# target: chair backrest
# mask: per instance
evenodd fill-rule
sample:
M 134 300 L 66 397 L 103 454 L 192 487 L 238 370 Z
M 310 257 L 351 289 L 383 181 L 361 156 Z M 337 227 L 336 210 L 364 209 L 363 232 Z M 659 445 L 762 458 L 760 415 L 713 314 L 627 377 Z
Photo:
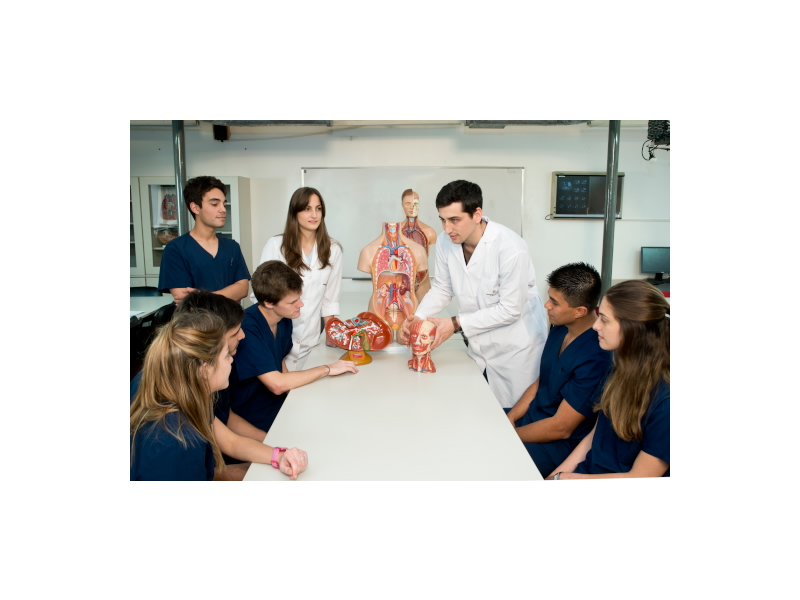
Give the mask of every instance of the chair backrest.
M 173 302 L 165 305 L 156 310 L 152 317 L 151 327 L 156 328 L 169 321 L 172 317 L 176 309 L 176 304 Z
M 130 287 L 130 297 L 162 296 L 162 294 L 157 288 L 153 287 Z
M 131 323 L 131 372 L 133 376 L 141 366 L 141 362 L 156 332 L 157 328 L 167 322 L 171 319 L 176 308 L 175 303 L 170 303 L 159 308 L 149 317 L 145 319 L 140 319 L 138 324 Z

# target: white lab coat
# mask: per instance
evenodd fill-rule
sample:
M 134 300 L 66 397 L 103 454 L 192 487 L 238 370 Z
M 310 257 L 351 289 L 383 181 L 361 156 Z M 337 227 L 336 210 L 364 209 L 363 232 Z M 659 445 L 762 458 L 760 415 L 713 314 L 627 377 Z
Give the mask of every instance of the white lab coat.
M 480 371 L 486 370 L 490 387 L 502 407 L 512 407 L 532 383 L 539 377 L 540 361 L 549 330 L 545 309 L 537 291 L 534 267 L 525 241 L 507 227 L 490 221 L 484 216 L 487 226 L 468 264 L 464 260 L 462 245 L 453 243 L 446 233 L 440 233 L 436 246 L 436 276 L 431 289 L 420 304 L 415 314 L 420 317 L 437 317 L 455 295 L 459 304 L 459 322 L 469 342 L 468 353 L 475 361 Z
M 284 358 L 289 371 L 301 371 L 309 353 L 319 343 L 321 330 L 321 316 L 339 315 L 339 299 L 342 276 L 342 249 L 332 238 L 331 247 L 330 266 L 322 268 L 318 259 L 316 242 L 311 255 L 312 270 L 304 270 L 301 276 L 303 280 L 303 290 L 301 299 L 304 304 L 299 317 L 292 320 L 293 324 L 292 340 L 293 346 L 290 354 Z M 259 265 L 269 260 L 278 260 L 286 262 L 281 250 L 283 234 L 269 239 L 262 251 Z M 255 295 L 251 293 L 250 298 L 252 302 L 256 303 Z

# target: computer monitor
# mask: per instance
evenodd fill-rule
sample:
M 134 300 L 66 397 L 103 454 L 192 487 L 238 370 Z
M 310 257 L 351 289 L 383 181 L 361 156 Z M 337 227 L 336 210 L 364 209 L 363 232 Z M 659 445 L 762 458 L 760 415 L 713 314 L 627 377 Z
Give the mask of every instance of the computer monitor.
M 647 281 L 656 285 L 666 282 L 663 278 L 664 273 L 670 274 L 670 247 L 641 247 L 641 273 L 646 274 L 655 273 L 655 278 L 651 279 L 647 279 Z

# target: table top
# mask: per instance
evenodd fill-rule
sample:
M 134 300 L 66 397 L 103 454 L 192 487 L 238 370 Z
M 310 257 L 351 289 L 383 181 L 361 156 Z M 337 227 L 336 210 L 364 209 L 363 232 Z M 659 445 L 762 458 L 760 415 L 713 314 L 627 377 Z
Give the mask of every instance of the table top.
M 162 306 L 172 303 L 173 299 L 172 295 L 164 295 L 162 296 L 152 296 L 130 297 L 130 306 L 131 316 L 134 316 L 134 312 L 140 318 L 144 317 L 149 314 L 154 312 Z
M 539 473 L 475 363 L 467 354 L 466 347 L 460 336 L 453 336 L 431 354 L 437 373 L 415 373 L 406 367 L 412 351 L 406 348 L 370 352 L 374 362 L 359 367 L 359 373 L 327 377 L 290 392 L 265 441 L 269 445 L 301 448 L 309 454 L 309 466 L 298 480 L 542 480 Z M 306 363 L 306 368 L 332 363 L 341 357 L 343 350 L 326 346 L 323 341 L 313 350 Z M 252 464 L 244 480 L 291 481 L 269 465 Z M 343 293 L 340 302 L 343 317 L 350 318 L 363 310 L 366 301 L 362 294 Z

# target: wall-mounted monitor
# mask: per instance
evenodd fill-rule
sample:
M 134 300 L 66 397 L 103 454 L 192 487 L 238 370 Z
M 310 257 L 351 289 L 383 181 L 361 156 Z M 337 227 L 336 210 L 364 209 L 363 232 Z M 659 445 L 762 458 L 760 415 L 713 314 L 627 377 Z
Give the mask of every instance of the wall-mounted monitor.
M 670 273 L 670 247 L 641 247 L 641 273 L 646 274 L 654 274 L 656 278 L 648 279 L 647 281 L 656 285 L 664 282 L 663 275 Z
M 553 172 L 552 179 L 551 210 L 551 218 L 604 218 L 606 191 L 606 174 L 601 172 Z M 618 179 L 616 205 L 616 218 L 621 219 L 621 207 L 624 185 L 624 173 L 618 173 Z

